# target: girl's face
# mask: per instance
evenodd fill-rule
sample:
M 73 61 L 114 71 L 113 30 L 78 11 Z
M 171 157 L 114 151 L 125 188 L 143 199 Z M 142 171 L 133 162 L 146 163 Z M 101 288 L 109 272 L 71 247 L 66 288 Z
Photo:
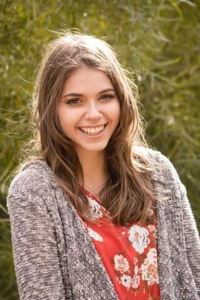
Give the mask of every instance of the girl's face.
M 74 142 L 74 146 L 79 156 L 83 152 L 100 152 L 104 151 L 109 141 L 119 122 L 120 114 L 120 104 L 112 84 L 108 76 L 102 71 L 86 67 L 80 67 L 73 72 L 66 81 L 64 85 L 62 95 L 58 105 L 57 111 L 61 127 L 64 133 Z

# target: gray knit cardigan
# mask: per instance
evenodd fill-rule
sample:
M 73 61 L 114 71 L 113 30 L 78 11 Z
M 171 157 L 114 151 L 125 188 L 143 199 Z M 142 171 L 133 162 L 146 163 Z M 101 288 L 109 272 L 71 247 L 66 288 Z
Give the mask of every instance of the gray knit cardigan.
M 92 300 L 114 300 L 118 299 L 112 283 L 94 247 L 82 221 L 62 190 L 56 181 L 50 167 L 43 161 L 36 161 L 27 163 L 14 179 L 9 190 L 8 201 L 8 206 L 11 222 L 13 249 L 16 274 L 20 296 L 20 300 L 79 300 L 83 299 Z M 161 300 L 200 300 L 200 240 L 192 212 L 187 198 L 185 189 L 170 161 L 158 152 L 151 150 L 145 150 L 154 169 L 153 176 L 155 191 L 161 200 L 157 202 L 156 206 L 158 221 L 158 260 Z

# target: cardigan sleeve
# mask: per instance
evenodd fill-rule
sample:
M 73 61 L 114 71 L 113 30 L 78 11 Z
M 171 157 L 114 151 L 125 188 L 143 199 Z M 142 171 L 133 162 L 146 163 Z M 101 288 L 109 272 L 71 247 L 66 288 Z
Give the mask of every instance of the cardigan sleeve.
M 199 298 L 200 296 L 200 240 L 199 235 L 194 217 L 191 208 L 190 204 L 188 200 L 185 187 L 181 184 L 181 192 L 182 206 L 183 212 L 184 232 L 185 240 L 188 262 L 190 266 L 196 285 L 198 292 Z
M 19 293 L 21 300 L 66 300 L 65 292 L 59 258 L 54 225 L 42 195 L 44 195 L 45 191 L 44 179 L 40 175 L 28 170 L 25 170 L 18 174 L 11 184 L 8 196 L 8 209 L 10 217 L 14 259 L 15 269 Z M 46 194 L 46 198 L 52 195 Z
M 163 180 L 166 180 L 165 184 L 170 182 L 170 187 L 173 194 L 176 195 L 175 198 L 180 204 L 180 214 L 182 214 L 183 230 L 183 238 L 185 242 L 185 248 L 187 260 L 190 269 L 193 275 L 193 279 L 194 279 L 197 290 L 198 295 L 200 298 L 200 240 L 198 231 L 196 223 L 191 207 L 190 203 L 187 196 L 186 188 L 181 181 L 177 172 L 172 163 L 165 157 L 161 154 L 161 161 L 163 169 L 165 170 Z

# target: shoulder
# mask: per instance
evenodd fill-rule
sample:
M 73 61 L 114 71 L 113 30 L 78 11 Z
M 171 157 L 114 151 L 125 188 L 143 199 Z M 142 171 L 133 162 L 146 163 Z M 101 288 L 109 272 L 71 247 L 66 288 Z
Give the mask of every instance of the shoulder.
M 40 194 L 53 188 L 58 185 L 54 177 L 53 173 L 51 169 L 45 161 L 40 160 L 36 160 L 34 161 L 30 161 L 23 165 L 16 175 L 14 177 L 10 185 L 9 191 L 8 195 L 15 195 L 19 194 L 21 195 L 25 195 L 31 191 L 33 191 Z
M 161 164 L 167 165 L 168 167 L 172 165 L 169 159 L 164 155 L 160 152 L 160 151 L 145 147 L 135 147 L 134 150 L 135 153 L 140 155 L 149 162 L 151 166 L 156 165 L 154 166 L 159 166 Z
M 174 184 L 174 182 L 180 182 L 179 176 L 174 166 L 170 160 L 164 155 L 159 151 L 148 148 L 142 147 L 138 147 L 137 151 L 145 158 L 148 162 L 152 171 L 152 176 L 155 181 L 161 182 L 164 184 Z
M 141 149 L 144 156 L 148 161 L 150 166 L 151 176 L 154 189 L 157 199 L 163 200 L 157 202 L 157 208 L 161 214 L 163 211 L 165 215 L 169 215 L 174 216 L 175 211 L 179 214 L 183 207 L 187 207 L 186 210 L 188 211 L 190 210 L 189 205 L 189 201 L 188 201 L 186 188 L 181 181 L 177 171 L 169 159 L 164 155 L 160 152 L 155 150 L 149 149 Z M 160 216 L 162 220 L 163 217 Z

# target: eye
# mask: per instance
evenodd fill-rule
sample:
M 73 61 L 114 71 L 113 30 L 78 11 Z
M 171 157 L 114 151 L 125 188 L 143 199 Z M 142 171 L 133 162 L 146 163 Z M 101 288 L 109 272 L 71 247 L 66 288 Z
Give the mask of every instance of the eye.
M 113 99 L 115 96 L 112 94 L 104 94 L 102 95 L 101 95 L 100 99 L 106 99 L 104 100 L 109 99 Z
M 73 98 L 68 100 L 67 99 L 66 104 L 77 104 L 81 102 L 80 99 L 76 98 Z

